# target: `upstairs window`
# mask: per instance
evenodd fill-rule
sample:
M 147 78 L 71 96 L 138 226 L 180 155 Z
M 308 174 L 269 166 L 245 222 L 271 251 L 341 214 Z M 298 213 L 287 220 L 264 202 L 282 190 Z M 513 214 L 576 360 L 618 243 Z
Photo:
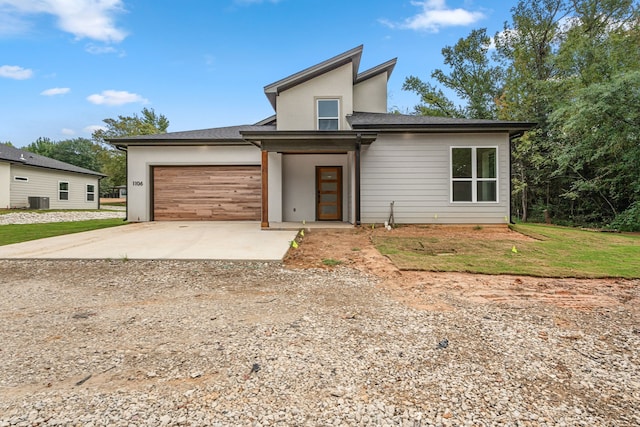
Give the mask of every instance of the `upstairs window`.
M 69 182 L 60 181 L 59 184 L 59 200 L 69 200 Z
M 317 99 L 317 115 L 318 121 L 317 126 L 318 130 L 339 130 L 339 99 Z
M 452 202 L 497 202 L 497 148 L 493 147 L 453 147 L 451 150 Z

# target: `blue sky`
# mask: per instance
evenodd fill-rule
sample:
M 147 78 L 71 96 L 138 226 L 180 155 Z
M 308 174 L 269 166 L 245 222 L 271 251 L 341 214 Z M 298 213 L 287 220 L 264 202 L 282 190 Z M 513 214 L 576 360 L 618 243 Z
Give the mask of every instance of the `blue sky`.
M 365 1 L 317 0 L 0 0 L 0 142 L 9 141 L 20 148 L 41 137 L 57 140 L 90 136 L 95 127 L 103 125 L 103 119 L 136 114 L 146 107 L 166 116 L 170 122 L 169 132 L 254 123 L 274 113 L 262 89 L 268 84 L 362 44 L 364 48 L 360 71 L 397 57 L 398 63 L 389 82 L 389 106 L 408 112 L 418 102 L 417 95 L 400 90 L 404 79 L 411 74 L 428 81 L 433 68 L 443 68 L 441 49 L 456 42 L 475 28 L 487 28 L 489 35 L 502 29 L 516 0 L 371 0 Z

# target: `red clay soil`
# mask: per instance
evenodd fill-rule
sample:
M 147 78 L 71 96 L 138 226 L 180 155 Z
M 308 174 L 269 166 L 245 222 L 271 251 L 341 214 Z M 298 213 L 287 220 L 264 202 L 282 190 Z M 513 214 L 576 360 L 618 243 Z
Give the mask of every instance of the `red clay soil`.
M 460 298 L 479 303 L 501 303 L 511 305 L 544 304 L 584 310 L 622 305 L 637 307 L 633 302 L 640 280 L 605 279 L 546 278 L 519 276 L 411 271 L 402 271 L 395 267 L 391 261 L 376 250 L 372 242 L 373 237 L 387 233 L 399 236 L 449 238 L 467 238 L 471 235 L 484 240 L 531 240 L 528 236 L 513 231 L 506 226 L 484 226 L 480 229 L 470 226 L 405 226 L 389 231 L 380 227 L 373 229 L 366 227 L 336 230 L 305 230 L 304 237 L 299 239 L 299 248 L 289 250 L 284 263 L 290 268 L 337 268 L 324 264 L 323 260 L 340 261 L 340 266 L 351 267 L 378 277 L 382 288 L 399 300 L 411 307 L 428 310 L 453 310 L 450 301 Z

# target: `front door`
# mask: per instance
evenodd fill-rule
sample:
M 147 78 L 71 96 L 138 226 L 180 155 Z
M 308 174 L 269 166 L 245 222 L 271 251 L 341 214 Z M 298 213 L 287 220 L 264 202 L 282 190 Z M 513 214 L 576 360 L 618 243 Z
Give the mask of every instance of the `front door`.
M 317 220 L 329 220 L 338 221 L 342 219 L 342 166 L 316 166 L 316 193 L 317 191 L 316 212 Z

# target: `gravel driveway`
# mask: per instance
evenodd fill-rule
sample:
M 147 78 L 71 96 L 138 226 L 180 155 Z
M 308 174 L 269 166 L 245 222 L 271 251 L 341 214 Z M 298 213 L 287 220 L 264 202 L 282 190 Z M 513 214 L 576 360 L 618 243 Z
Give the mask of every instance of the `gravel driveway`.
M 519 303 L 479 302 L 457 297 L 455 282 L 444 286 L 439 296 L 448 310 L 420 310 L 403 304 L 376 278 L 346 267 L 331 269 L 287 269 L 280 264 L 170 261 L 30 261 L 0 261 L 0 426 L 65 425 L 104 426 L 181 425 L 324 426 L 328 425 L 475 426 L 640 426 L 640 327 L 637 308 L 638 286 L 628 289 L 628 299 L 612 306 L 587 311 L 557 307 L 536 301 Z

